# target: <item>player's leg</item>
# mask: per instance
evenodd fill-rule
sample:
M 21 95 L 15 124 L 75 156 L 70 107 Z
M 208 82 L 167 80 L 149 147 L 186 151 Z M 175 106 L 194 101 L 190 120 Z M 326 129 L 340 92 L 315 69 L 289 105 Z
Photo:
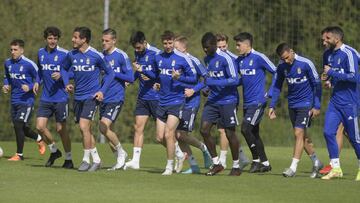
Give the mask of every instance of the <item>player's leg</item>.
M 226 136 L 226 134 L 225 130 L 223 126 L 219 126 L 221 124 L 218 124 L 219 128 L 218 126 L 218 130 L 220 138 L 220 148 L 219 159 L 221 164 L 223 165 L 224 169 L 226 168 L 227 164 L 227 154 L 229 146 L 229 142 Z
M 175 132 L 177 127 L 179 123 L 179 119 L 177 116 L 169 114 L 166 121 L 165 129 L 164 134 L 165 142 L 167 153 L 167 164 L 165 170 L 162 175 L 171 175 L 172 173 L 174 163 L 175 149 Z

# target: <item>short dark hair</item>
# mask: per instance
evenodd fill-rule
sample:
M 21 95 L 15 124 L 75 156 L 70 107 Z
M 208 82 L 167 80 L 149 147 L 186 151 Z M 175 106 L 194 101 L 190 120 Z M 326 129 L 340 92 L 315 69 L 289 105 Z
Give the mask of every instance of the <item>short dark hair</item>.
M 201 40 L 203 46 L 206 45 L 215 45 L 216 47 L 217 40 L 216 36 L 211 32 L 208 32 L 204 34 Z
M 24 48 L 25 44 L 24 40 L 20 39 L 15 39 L 10 42 L 10 46 L 18 46 Z
M 109 28 L 105 29 L 102 33 L 104 35 L 111 35 L 113 39 L 116 39 L 116 31 L 115 30 L 111 28 Z
M 222 33 L 217 33 L 219 34 L 216 34 L 217 41 L 224 41 L 228 42 L 228 36 L 227 35 Z
M 279 44 L 276 49 L 276 54 L 277 52 L 278 56 L 280 56 L 286 51 L 290 51 L 291 48 L 290 45 L 284 42 L 284 43 Z
M 242 32 L 232 38 L 236 41 L 238 41 L 242 42 L 248 40 L 250 42 L 250 46 L 252 46 L 253 42 L 253 37 L 250 33 L 246 32 Z
M 341 41 L 343 41 L 344 37 L 344 33 L 342 29 L 338 26 L 329 26 L 325 28 L 321 31 L 321 34 L 328 33 L 332 33 L 336 35 L 340 38 Z
M 168 30 L 164 31 L 165 32 L 161 35 L 161 39 L 162 41 L 167 40 L 174 40 L 175 38 L 175 34 L 171 31 Z
M 46 28 L 43 33 L 43 37 L 46 39 L 47 37 L 52 35 L 59 38 L 61 37 L 61 32 L 59 28 L 52 26 L 50 26 Z
M 187 37 L 180 35 L 175 37 L 175 41 L 177 41 L 185 45 L 185 47 L 187 47 L 188 41 Z
M 91 30 L 87 27 L 76 27 L 73 32 L 79 32 L 80 35 L 79 35 L 81 39 L 82 39 L 86 38 L 86 42 L 89 43 L 91 39 Z
M 142 43 L 140 44 L 144 43 L 145 39 L 146 41 L 145 34 L 141 31 L 137 31 L 133 33 L 132 34 L 129 41 L 131 43 L 129 44 L 135 45 L 137 43 Z

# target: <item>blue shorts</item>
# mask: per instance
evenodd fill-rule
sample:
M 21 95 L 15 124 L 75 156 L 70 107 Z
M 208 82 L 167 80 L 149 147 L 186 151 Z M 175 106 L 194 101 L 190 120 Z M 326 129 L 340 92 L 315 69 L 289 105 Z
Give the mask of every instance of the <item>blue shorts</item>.
M 305 129 L 311 126 L 311 119 L 310 112 L 311 108 L 307 107 L 303 107 L 305 108 L 289 108 L 289 115 L 293 128 L 298 128 Z
M 192 131 L 194 127 L 194 123 L 196 118 L 196 114 L 197 114 L 199 108 L 197 107 L 193 107 L 195 108 L 188 108 L 183 110 L 182 113 L 182 117 L 179 124 L 177 128 L 177 130 L 181 130 L 183 131 L 190 132 Z
M 118 102 L 102 103 L 100 105 L 100 120 L 103 116 L 104 117 L 112 121 L 113 122 L 115 121 L 120 113 L 122 108 L 123 102 L 121 101 L 122 102 Z
M 155 120 L 157 117 L 156 112 L 158 104 L 158 100 L 148 100 L 138 99 L 136 104 L 135 113 L 134 111 L 135 116 L 145 115 L 148 116 L 152 116 Z
M 206 103 L 204 106 L 201 122 L 218 123 L 218 127 L 219 126 L 226 128 L 235 126 L 239 124 L 238 122 L 237 115 L 237 105 L 236 103 L 232 104 L 218 105 L 220 104 L 212 104 Z
M 162 106 L 158 105 L 156 113 L 157 117 L 157 119 L 161 120 L 161 121 L 166 123 L 166 121 L 168 117 L 168 115 L 172 115 L 178 117 L 180 119 L 182 118 L 182 114 L 183 104 L 180 104 L 176 105 Z
M 50 102 L 40 101 L 39 107 L 37 113 L 37 117 L 42 117 L 49 118 L 53 116 L 55 113 L 55 118 L 56 122 L 62 123 L 60 122 L 65 122 L 67 117 L 68 117 L 68 103 L 66 102 Z
M 266 102 L 265 104 L 253 105 L 248 106 L 243 109 L 243 122 L 245 122 L 254 126 L 260 123 L 260 122 L 262 118 L 266 107 Z
M 12 104 L 11 107 L 11 114 L 12 120 L 13 122 L 18 121 L 22 122 L 27 123 L 31 117 L 31 114 L 33 109 L 33 105 L 25 104 Z
M 81 117 L 82 118 L 90 120 L 94 120 L 94 118 L 98 105 L 98 101 L 94 99 L 87 99 L 85 100 L 74 100 L 74 109 L 75 119 L 75 123 L 78 123 Z

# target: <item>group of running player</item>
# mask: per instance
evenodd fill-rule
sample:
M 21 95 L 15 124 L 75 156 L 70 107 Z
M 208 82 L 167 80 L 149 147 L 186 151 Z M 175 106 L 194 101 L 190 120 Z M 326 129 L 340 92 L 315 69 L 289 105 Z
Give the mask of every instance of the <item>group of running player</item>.
M 259 133 L 260 123 L 266 108 L 267 100 L 270 100 L 268 115 L 272 119 L 276 118 L 275 108 L 285 79 L 288 86 L 288 107 L 295 138 L 293 157 L 290 167 L 284 170 L 283 177 L 295 177 L 298 163 L 304 148 L 314 164 L 310 178 L 320 177 L 320 172 L 327 174 L 321 179 L 330 179 L 344 176 L 340 167 L 339 154 L 342 143 L 342 130 L 345 130 L 359 160 L 359 169 L 356 180 L 360 180 L 360 139 L 358 126 L 359 86 L 360 78 L 358 73 L 359 53 L 354 49 L 343 43 L 344 34 L 340 27 L 331 26 L 322 30 L 322 40 L 326 50 L 323 56 L 323 73 L 320 77 L 313 63 L 308 59 L 299 55 L 286 43 L 279 44 L 275 50 L 281 60 L 277 67 L 263 54 L 253 49 L 253 37 L 250 33 L 242 32 L 233 37 L 239 55 L 232 54 L 228 49 L 228 37 L 223 34 L 204 33 L 201 43 L 206 56 L 203 63 L 188 52 L 188 39 L 183 36 L 176 36 L 172 31 L 166 31 L 161 35 L 162 51 L 148 43 L 143 32 L 139 31 L 133 33 L 130 38 L 130 43 L 135 50 L 135 58 L 132 63 L 127 54 L 116 47 L 117 38 L 115 30 L 110 28 L 103 31 L 102 36 L 103 52 L 99 52 L 90 46 L 91 30 L 86 27 L 75 27 L 72 38 L 73 50 L 69 51 L 57 46 L 62 33 L 55 27 L 47 27 L 44 31 L 44 38 L 46 46 L 38 51 L 37 64 L 24 56 L 24 40 L 16 39 L 10 43 L 11 57 L 4 63 L 5 75 L 3 93 L 11 93 L 11 114 L 16 136 L 17 152 L 9 161 L 23 160 L 23 150 L 25 135 L 37 141 L 40 153 L 44 155 L 47 144 L 51 153 L 45 167 L 53 166 L 55 160 L 62 156 L 47 125 L 49 118 L 54 115 L 56 122 L 56 130 L 61 138 L 65 153 L 64 168 L 74 168 L 71 152 L 71 143 L 66 127 L 68 112 L 69 92 L 74 94 L 73 106 L 75 121 L 79 126 L 83 141 L 84 155 L 77 171 L 95 171 L 101 168 L 101 159 L 96 149 L 94 136 L 91 131 L 91 125 L 98 107 L 100 114 L 99 130 L 108 140 L 116 160 L 115 165 L 107 170 L 130 169 L 139 169 L 141 152 L 143 145 L 145 125 L 150 117 L 156 120 L 156 140 L 166 148 L 167 162 L 163 175 L 170 175 L 174 172 L 188 174 L 200 174 L 200 169 L 189 145 L 202 150 L 205 167 L 209 169 L 206 175 L 212 176 L 226 169 L 226 149 L 230 148 L 233 162 L 229 175 L 238 177 L 251 162 L 249 173 L 261 173 L 271 171 L 271 166 L 268 159 Z M 125 100 L 125 89 L 136 80 L 140 80 L 135 112 L 133 158 L 126 163 L 127 154 L 113 129 L 114 123 L 119 115 Z M 329 152 L 330 166 L 324 167 L 316 155 L 311 141 L 306 132 L 312 118 L 320 115 L 322 79 L 326 88 L 331 88 L 332 92 L 325 118 L 324 134 Z M 242 85 L 243 95 L 243 117 L 241 125 L 241 131 L 251 152 L 252 162 L 247 158 L 240 145 L 236 132 L 236 127 L 239 123 L 237 113 L 240 100 L 237 87 Z M 207 97 L 202 113 L 200 130 L 204 143 L 189 134 L 193 129 L 196 116 L 200 106 L 200 95 Z M 28 123 L 34 104 L 35 96 L 42 87 L 36 123 L 37 133 L 30 129 Z M 215 124 L 220 134 L 220 157 L 216 150 L 216 141 L 210 132 Z M 273 75 L 270 87 L 266 90 L 266 71 Z M 182 170 L 185 159 L 189 159 L 190 169 Z

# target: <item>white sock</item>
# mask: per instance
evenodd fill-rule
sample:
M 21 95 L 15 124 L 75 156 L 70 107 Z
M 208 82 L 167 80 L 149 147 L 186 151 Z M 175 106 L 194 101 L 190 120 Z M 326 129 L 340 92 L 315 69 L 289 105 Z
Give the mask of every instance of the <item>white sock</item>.
M 123 153 L 124 150 L 123 149 L 119 141 L 119 144 L 115 146 L 116 152 L 117 152 L 117 156 L 118 158 L 120 154 Z
M 220 161 L 218 156 L 212 158 L 213 164 L 217 164 L 216 165 L 220 164 Z
M 15 153 L 19 156 L 23 156 L 23 153 Z
M 36 141 L 38 142 L 42 140 L 42 137 L 38 134 Z
M 101 161 L 101 160 L 97 151 L 97 148 L 96 147 L 90 150 L 92 158 L 93 158 L 93 162 L 96 163 L 100 163 Z
M 65 160 L 72 160 L 72 156 L 71 152 L 65 152 Z
M 190 155 L 189 158 L 189 163 L 191 166 L 198 165 L 194 156 L 192 155 Z
M 331 159 L 331 164 L 333 168 L 340 168 L 340 162 L 339 158 L 334 158 L 336 159 Z
M 205 152 L 207 149 L 206 145 L 203 143 L 201 143 L 200 150 L 203 152 Z
M 166 169 L 170 170 L 174 170 L 173 169 L 174 160 L 167 160 L 167 162 Z
M 259 164 L 260 160 L 261 159 L 254 159 L 253 162 L 258 162 Z
M 265 166 L 269 166 L 270 165 L 269 161 L 265 161 L 261 163 Z
M 178 142 L 176 142 L 175 145 L 175 154 L 177 158 L 183 158 L 184 156 L 184 154 L 180 148 Z
M 140 147 L 134 147 L 133 150 L 133 156 L 132 161 L 136 162 L 137 163 L 141 162 L 140 161 L 140 159 L 142 148 Z
M 220 155 L 219 159 L 221 163 L 226 165 L 226 162 L 227 150 L 220 150 Z
M 84 150 L 83 161 L 84 161 L 88 163 L 90 163 L 90 153 L 91 155 L 90 149 L 86 149 Z
M 55 153 L 57 151 L 57 147 L 56 147 L 55 143 L 51 143 L 53 144 L 49 144 L 48 146 L 51 152 L 51 153 Z
M 296 172 L 298 163 L 300 160 L 298 159 L 294 158 L 293 157 L 292 162 L 290 166 L 290 169 L 295 172 Z
M 239 168 L 239 160 L 233 160 L 233 167 L 231 168 Z

